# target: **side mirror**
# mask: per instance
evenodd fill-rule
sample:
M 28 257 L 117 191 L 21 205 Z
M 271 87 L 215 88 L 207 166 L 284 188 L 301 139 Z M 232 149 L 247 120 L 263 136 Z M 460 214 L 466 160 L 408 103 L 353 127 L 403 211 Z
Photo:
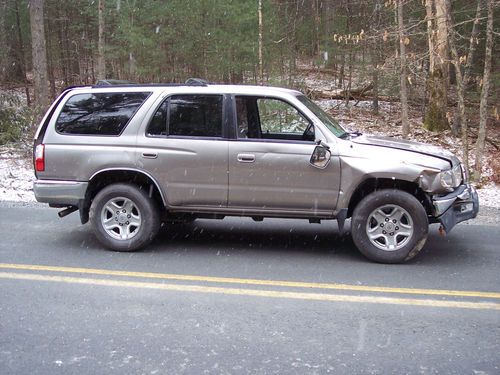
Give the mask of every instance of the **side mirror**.
M 330 161 L 331 155 L 331 154 L 330 150 L 322 145 L 317 145 L 314 150 L 312 154 L 310 159 L 310 163 L 313 167 L 321 169 L 325 169 L 328 165 Z

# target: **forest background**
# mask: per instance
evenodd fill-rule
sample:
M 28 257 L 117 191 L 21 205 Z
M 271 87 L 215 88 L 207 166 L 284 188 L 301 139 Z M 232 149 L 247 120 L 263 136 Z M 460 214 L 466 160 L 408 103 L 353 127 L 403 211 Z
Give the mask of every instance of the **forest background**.
M 160 82 L 182 82 L 191 77 L 203 78 L 211 82 L 274 85 L 298 89 L 313 97 L 345 125 L 363 131 L 392 135 L 439 144 L 458 153 L 477 184 L 500 183 L 500 58 L 498 14 L 500 1 L 494 0 L 170 0 L 0 0 L 0 144 L 26 145 L 26 153 L 37 123 L 54 98 L 67 86 L 93 84 L 102 79 L 120 79 L 143 83 Z

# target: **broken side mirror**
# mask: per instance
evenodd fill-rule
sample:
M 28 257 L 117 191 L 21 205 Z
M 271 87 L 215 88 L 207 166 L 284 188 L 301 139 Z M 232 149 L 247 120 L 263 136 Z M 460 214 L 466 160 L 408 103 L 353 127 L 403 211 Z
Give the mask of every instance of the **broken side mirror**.
M 321 169 L 325 169 L 328 165 L 330 161 L 331 155 L 331 153 L 329 149 L 323 145 L 317 145 L 314 150 L 311 156 L 310 160 L 310 164 L 314 167 Z

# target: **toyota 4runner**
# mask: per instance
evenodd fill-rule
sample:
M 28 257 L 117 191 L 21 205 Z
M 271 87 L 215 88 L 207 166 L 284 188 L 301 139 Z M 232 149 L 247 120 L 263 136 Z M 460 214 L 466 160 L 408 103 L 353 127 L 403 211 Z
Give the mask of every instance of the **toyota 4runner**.
M 443 230 L 448 233 L 456 223 L 476 217 L 479 207 L 477 192 L 467 182 L 466 172 L 456 156 L 437 147 L 385 137 L 377 137 L 348 132 L 312 101 L 299 92 L 283 88 L 237 85 L 212 85 L 200 80 L 191 80 L 183 85 L 144 85 L 99 83 L 95 86 L 70 88 L 63 92 L 47 111 L 35 135 L 34 162 L 36 177 L 34 191 L 37 200 L 64 210 L 59 213 L 61 217 L 78 210 L 83 224 L 90 220 L 95 235 L 106 248 L 119 251 L 132 251 L 144 247 L 155 237 L 162 221 L 245 216 L 259 221 L 266 217 L 301 218 L 314 222 L 336 219 L 341 231 L 347 218 L 351 218 L 351 234 L 356 247 L 369 259 L 385 263 L 399 263 L 415 257 L 425 244 L 430 223 L 440 223 Z

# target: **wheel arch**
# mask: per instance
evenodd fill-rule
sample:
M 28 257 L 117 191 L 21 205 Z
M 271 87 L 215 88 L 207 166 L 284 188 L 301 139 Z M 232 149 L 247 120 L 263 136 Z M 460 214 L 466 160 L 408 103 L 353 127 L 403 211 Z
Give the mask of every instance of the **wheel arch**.
M 82 224 L 86 223 L 89 219 L 89 210 L 93 200 L 97 193 L 103 188 L 111 184 L 120 182 L 131 183 L 143 188 L 147 188 L 148 195 L 155 200 L 159 204 L 161 209 L 164 210 L 167 205 L 167 201 L 158 183 L 153 176 L 144 171 L 132 168 L 108 168 L 96 172 L 90 177 L 84 200 L 79 204 L 80 216 Z
M 368 178 L 361 182 L 356 188 L 350 198 L 348 206 L 347 217 L 351 217 L 354 210 L 358 203 L 367 195 L 376 191 L 386 189 L 395 189 L 404 191 L 416 197 L 423 206 L 429 216 L 432 212 L 432 204 L 429 197 L 416 183 L 404 180 L 385 178 Z

